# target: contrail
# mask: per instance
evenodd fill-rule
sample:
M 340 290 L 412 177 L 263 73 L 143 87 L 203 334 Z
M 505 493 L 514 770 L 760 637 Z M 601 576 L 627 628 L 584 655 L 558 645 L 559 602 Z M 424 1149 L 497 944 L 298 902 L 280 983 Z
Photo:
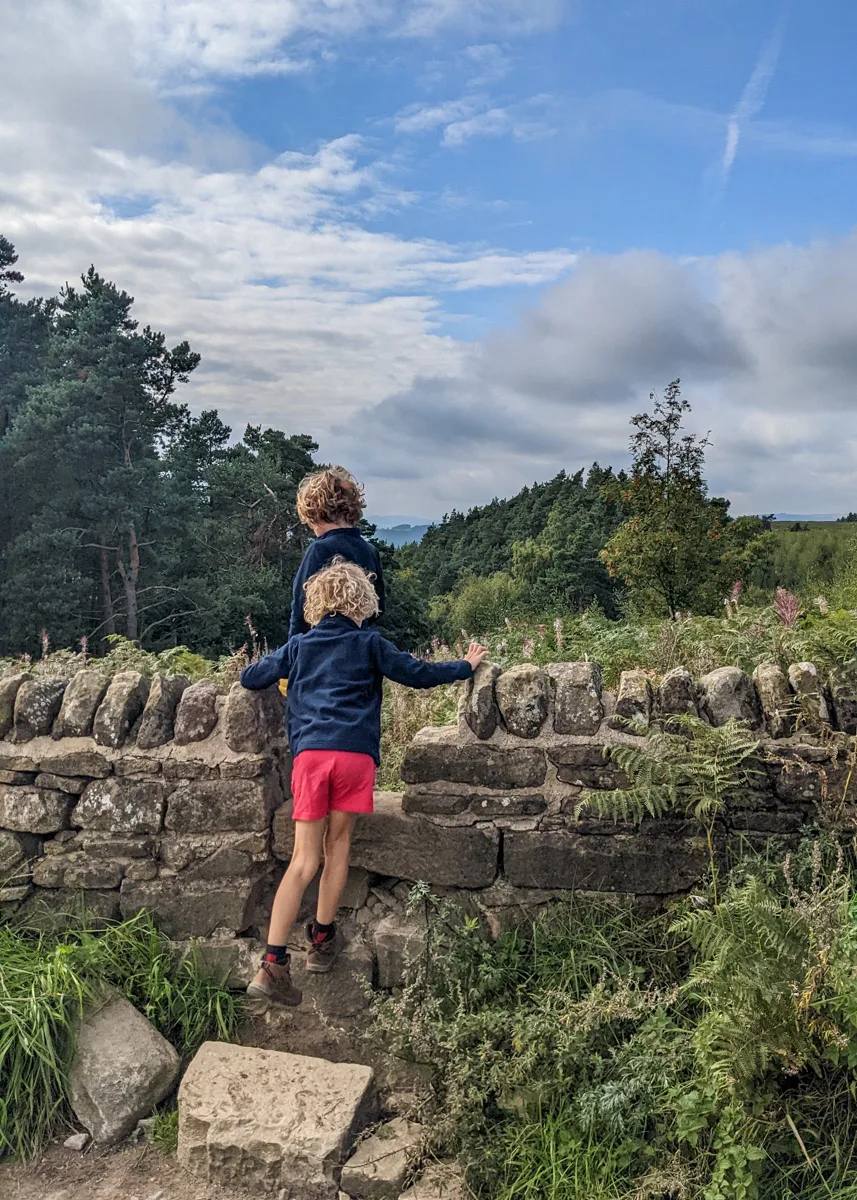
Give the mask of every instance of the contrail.
M 725 187 L 737 153 L 743 126 L 760 112 L 764 104 L 768 89 L 775 72 L 782 44 L 786 20 L 786 11 L 784 8 L 771 35 L 763 45 L 754 69 L 735 108 L 729 118 L 725 145 L 721 165 L 721 187 Z

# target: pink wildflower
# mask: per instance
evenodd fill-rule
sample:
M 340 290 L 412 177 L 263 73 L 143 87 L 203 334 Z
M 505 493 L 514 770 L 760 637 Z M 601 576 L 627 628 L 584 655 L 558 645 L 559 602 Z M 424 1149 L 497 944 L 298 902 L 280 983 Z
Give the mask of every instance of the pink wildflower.
M 528 660 L 533 658 L 535 647 L 533 639 L 526 635 L 523 640 L 523 644 L 522 651 L 524 659 Z
M 779 587 L 776 591 L 773 607 L 777 617 L 783 625 L 790 627 L 794 625 L 801 611 L 800 599 L 785 588 Z

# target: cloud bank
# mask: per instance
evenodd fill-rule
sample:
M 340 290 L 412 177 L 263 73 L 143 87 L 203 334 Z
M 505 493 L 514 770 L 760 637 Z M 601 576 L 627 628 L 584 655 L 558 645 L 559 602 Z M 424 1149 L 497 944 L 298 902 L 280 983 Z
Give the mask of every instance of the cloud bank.
M 621 466 L 627 462 L 628 417 L 646 407 L 648 394 L 678 376 L 694 408 L 690 426 L 700 433 L 711 430 L 710 474 L 714 490 L 732 497 L 736 511 L 853 509 L 857 482 L 857 238 L 856 233 L 836 243 L 767 249 L 745 256 L 733 254 L 682 264 L 655 252 L 631 252 L 609 257 L 583 256 L 569 279 L 546 289 L 539 302 L 524 311 L 515 327 L 492 336 L 473 348 L 458 370 L 421 376 L 409 388 L 355 414 L 334 433 L 337 453 L 357 462 L 383 492 L 395 494 L 388 480 L 394 462 L 433 511 L 476 502 L 594 460 Z

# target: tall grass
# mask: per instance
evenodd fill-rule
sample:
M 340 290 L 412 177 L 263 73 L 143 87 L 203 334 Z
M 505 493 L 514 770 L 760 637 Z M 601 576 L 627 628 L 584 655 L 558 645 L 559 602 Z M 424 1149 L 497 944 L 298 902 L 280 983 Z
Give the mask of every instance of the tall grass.
M 140 916 L 97 932 L 86 928 L 60 933 L 46 933 L 20 927 L 0 926 L 0 1154 L 26 1159 L 38 1153 L 67 1120 L 67 1080 L 74 1050 L 74 1028 L 89 1003 L 111 987 L 131 1001 L 183 1055 L 192 1055 L 205 1039 L 230 1039 L 239 1017 L 238 1001 L 218 980 L 207 974 L 193 957 L 180 960 L 146 914 Z

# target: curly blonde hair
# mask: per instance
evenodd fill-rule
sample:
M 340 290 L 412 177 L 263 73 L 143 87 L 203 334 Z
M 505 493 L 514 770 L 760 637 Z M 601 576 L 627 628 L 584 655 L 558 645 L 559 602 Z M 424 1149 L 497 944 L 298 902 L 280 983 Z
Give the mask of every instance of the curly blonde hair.
M 338 556 L 310 578 L 305 585 L 304 618 L 310 626 L 315 626 L 327 615 L 340 614 L 359 622 L 379 614 L 379 603 L 371 575 L 356 564 Z
M 310 474 L 300 484 L 297 495 L 297 512 L 302 524 L 317 525 L 326 523 L 356 526 L 362 518 L 365 505 L 363 488 L 350 472 L 337 465 Z

